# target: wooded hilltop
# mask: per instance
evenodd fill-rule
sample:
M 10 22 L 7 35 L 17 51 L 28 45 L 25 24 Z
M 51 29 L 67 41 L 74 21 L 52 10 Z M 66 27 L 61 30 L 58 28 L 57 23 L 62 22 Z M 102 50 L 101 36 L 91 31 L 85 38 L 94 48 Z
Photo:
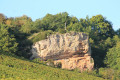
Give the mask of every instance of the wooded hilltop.
M 62 12 L 54 15 L 50 14 L 48 14 L 44 17 L 39 19 L 37 19 L 34 21 L 29 17 L 25 15 L 24 15 L 20 17 L 8 17 L 1 13 L 0 14 L 0 67 L 1 65 L 0 72 L 0 79 L 4 79 L 3 80 L 11 77 L 12 79 L 16 79 L 16 77 L 11 75 L 12 74 L 7 74 L 10 72 L 6 72 L 4 71 L 5 67 L 7 71 L 8 67 L 8 64 L 10 64 L 9 59 L 8 57 L 11 57 L 11 61 L 15 56 L 15 59 L 20 58 L 20 62 L 22 60 L 24 64 L 24 60 L 26 64 L 30 62 L 31 65 L 31 60 L 28 59 L 31 57 L 31 54 L 29 54 L 31 48 L 30 46 L 36 42 L 48 38 L 46 37 L 52 34 L 59 33 L 63 34 L 71 31 L 78 32 L 83 32 L 89 35 L 89 41 L 91 45 L 92 54 L 91 55 L 94 60 L 94 70 L 91 72 L 86 72 L 80 73 L 82 74 L 95 76 L 93 77 L 100 77 L 103 79 L 116 80 L 120 80 L 120 33 L 120 29 L 119 29 L 115 31 L 113 28 L 112 22 L 111 22 L 106 18 L 102 15 L 96 15 L 89 18 L 89 16 L 85 16 L 87 17 L 84 19 L 83 18 L 79 19 L 74 16 L 68 16 L 70 15 L 66 12 Z M 38 64 L 43 66 L 44 65 L 45 66 L 44 62 L 39 61 L 36 59 L 32 61 L 33 66 L 36 65 L 38 66 Z M 12 66 L 13 66 L 11 70 L 13 70 L 15 65 L 16 65 L 13 60 Z M 19 80 L 23 80 L 27 79 L 26 77 L 22 79 L 22 78 Z M 41 80 L 46 80 L 44 77 L 42 77 Z M 18 68 L 20 68 L 20 65 L 19 67 L 15 67 L 15 69 Z M 74 73 L 79 73 L 75 71 L 72 72 Z M 66 78 L 65 80 L 71 80 L 67 78 Z M 8 60 L 5 64 L 4 62 L 7 60 Z M 71 72 L 67 74 L 71 74 L 73 73 Z M 76 80 L 80 79 L 78 78 L 74 79 Z M 55 69 L 53 68 L 49 67 L 51 68 L 49 69 Z M 30 79 L 36 79 L 34 78 L 30 77 L 32 78 Z M 93 80 L 92 78 L 89 80 Z M 51 78 L 47 79 L 48 80 L 51 80 L 49 79 Z M 73 78 L 70 79 L 73 80 Z M 27 60 L 28 62 L 25 61 Z M 60 74 L 59 72 L 58 75 Z

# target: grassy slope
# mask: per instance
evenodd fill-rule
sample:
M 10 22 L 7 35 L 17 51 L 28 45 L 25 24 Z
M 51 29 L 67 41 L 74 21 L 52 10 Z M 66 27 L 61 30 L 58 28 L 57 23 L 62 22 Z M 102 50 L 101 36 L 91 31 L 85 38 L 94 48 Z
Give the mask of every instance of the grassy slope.
M 80 73 L 72 71 L 64 70 L 57 68 L 53 68 L 45 65 L 32 62 L 31 62 L 28 60 L 22 60 L 22 59 L 9 56 L 4 55 L 0 55 L 0 80 L 104 80 L 101 78 L 97 77 L 83 73 Z

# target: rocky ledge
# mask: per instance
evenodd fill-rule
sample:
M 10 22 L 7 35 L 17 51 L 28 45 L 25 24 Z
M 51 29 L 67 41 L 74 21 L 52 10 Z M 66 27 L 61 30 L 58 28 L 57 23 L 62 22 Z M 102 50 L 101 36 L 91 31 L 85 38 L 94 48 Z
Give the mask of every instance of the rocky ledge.
M 58 63 L 59 61 L 62 65 L 62 68 L 65 69 L 71 69 L 69 70 L 77 68 L 81 70 L 81 71 L 86 70 L 92 70 L 94 66 L 94 62 L 92 57 L 91 59 L 91 49 L 89 43 L 89 38 L 87 34 L 83 33 L 70 32 L 72 33 L 58 34 L 50 35 L 47 39 L 36 42 L 32 47 L 31 51 L 32 55 L 30 59 L 39 58 L 41 58 L 43 60 L 53 59 L 54 60 L 54 64 Z

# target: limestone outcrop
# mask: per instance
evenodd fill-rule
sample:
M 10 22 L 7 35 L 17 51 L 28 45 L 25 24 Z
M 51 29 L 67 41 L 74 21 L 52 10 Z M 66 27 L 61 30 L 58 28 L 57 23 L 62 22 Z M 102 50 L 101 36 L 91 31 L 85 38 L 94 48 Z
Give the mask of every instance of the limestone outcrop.
M 52 59 L 54 60 L 54 64 L 58 63 L 56 62 L 61 62 L 62 64 L 62 68 L 68 69 L 72 70 L 71 69 L 79 68 L 82 72 L 82 70 L 92 70 L 94 65 L 94 62 L 92 58 L 91 57 L 91 49 L 89 45 L 89 39 L 87 34 L 83 33 L 82 33 L 70 32 L 72 33 L 60 34 L 55 34 L 48 37 L 47 39 L 36 42 L 32 47 L 31 51 L 32 55 L 30 59 L 37 58 L 41 58 L 43 60 Z

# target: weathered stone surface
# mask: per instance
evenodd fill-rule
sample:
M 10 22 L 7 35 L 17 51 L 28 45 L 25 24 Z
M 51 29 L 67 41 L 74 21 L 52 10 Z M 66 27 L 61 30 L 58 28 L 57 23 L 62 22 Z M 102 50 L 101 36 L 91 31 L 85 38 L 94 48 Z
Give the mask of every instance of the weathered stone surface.
M 91 57 L 91 50 L 89 44 L 89 42 L 87 34 L 83 33 L 82 33 L 70 32 L 72 33 L 60 34 L 55 34 L 48 37 L 49 38 L 41 41 L 36 42 L 32 47 L 31 53 L 33 54 L 30 59 L 37 58 L 39 57 L 40 58 L 44 60 L 51 59 L 55 60 L 54 61 L 54 63 L 59 62 L 63 63 L 62 64 L 62 68 L 70 69 L 79 68 L 82 70 L 86 69 L 91 70 L 93 68 L 94 64 L 94 62 L 91 63 L 92 58 Z
M 66 59 L 56 60 L 55 59 L 54 64 L 56 64 L 60 62 L 62 65 L 62 69 L 67 69 L 71 70 L 76 68 L 80 70 L 81 72 L 85 70 L 92 70 L 94 65 L 93 58 L 92 60 L 91 56 L 87 55 L 82 56 L 84 57 L 78 57 L 74 56 L 70 58 Z

